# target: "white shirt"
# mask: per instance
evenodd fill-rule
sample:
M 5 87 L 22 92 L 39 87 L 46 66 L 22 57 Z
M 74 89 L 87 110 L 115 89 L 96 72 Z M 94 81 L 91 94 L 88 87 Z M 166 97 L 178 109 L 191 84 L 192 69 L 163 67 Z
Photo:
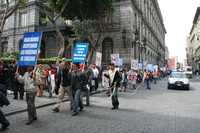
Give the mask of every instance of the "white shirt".
M 99 72 L 97 68 L 92 68 L 93 73 L 94 77 L 94 78 L 98 78 Z

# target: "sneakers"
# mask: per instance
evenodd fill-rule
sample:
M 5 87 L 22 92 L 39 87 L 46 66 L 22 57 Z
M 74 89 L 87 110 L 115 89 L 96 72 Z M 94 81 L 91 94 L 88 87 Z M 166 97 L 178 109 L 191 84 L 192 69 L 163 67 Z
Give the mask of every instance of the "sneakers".
M 74 116 L 78 115 L 78 112 L 74 112 L 73 111 L 72 116 Z
M 29 124 L 33 123 L 34 120 L 29 120 L 31 121 L 26 122 L 26 125 L 31 125 Z

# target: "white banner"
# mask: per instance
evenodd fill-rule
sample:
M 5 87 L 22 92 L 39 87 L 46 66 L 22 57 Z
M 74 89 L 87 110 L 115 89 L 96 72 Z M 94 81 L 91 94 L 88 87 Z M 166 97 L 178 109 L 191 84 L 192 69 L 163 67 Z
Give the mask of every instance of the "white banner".
M 114 63 L 116 66 L 118 59 L 119 61 L 119 54 L 111 54 L 111 63 Z
M 131 69 L 136 70 L 140 69 L 137 67 L 139 67 L 138 64 L 138 60 L 131 60 Z

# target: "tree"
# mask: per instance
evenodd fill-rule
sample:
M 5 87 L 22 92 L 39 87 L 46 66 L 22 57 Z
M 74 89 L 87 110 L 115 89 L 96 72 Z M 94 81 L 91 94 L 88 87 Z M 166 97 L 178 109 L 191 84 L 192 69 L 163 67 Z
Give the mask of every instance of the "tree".
M 16 1 L 12 0 L 1 0 L 0 3 L 1 8 L 0 9 L 0 46 L 2 45 L 1 43 L 1 39 L 4 28 L 4 26 L 6 22 L 6 21 L 18 8 L 23 7 L 24 7 L 25 3 L 26 5 L 26 0 L 14 0 Z
M 60 41 L 58 45 L 61 46 L 61 49 L 65 49 L 64 38 L 58 27 L 56 23 L 56 20 L 60 17 L 61 17 L 66 20 L 73 20 L 73 28 L 78 39 L 81 40 L 87 40 L 90 42 L 91 46 L 90 45 L 91 48 L 89 53 L 88 59 L 92 57 L 94 51 L 98 43 L 98 41 L 102 34 L 105 29 L 106 21 L 105 23 L 105 18 L 110 16 L 112 11 L 113 11 L 112 6 L 112 4 L 114 0 L 41 0 L 39 5 L 41 6 L 43 11 L 48 17 L 51 23 L 55 26 L 57 35 L 58 35 L 61 41 Z M 99 34 L 96 41 L 95 40 L 93 34 L 91 34 L 95 32 Z M 66 46 L 70 48 L 70 45 Z M 62 51 L 63 53 L 63 50 L 59 50 Z
M 66 9 L 68 5 L 70 1 L 71 0 L 61 0 L 58 2 L 63 4 L 58 6 L 60 7 L 60 10 L 57 10 L 57 6 L 54 5 L 54 1 L 57 2 L 54 0 L 38 0 L 40 1 L 36 1 L 38 2 L 38 6 L 40 6 L 41 12 L 46 15 L 46 16 L 48 20 L 46 21 L 48 21 L 54 26 L 56 33 L 57 37 L 56 42 L 56 44 L 60 49 L 58 53 L 58 57 L 63 57 L 66 52 L 65 53 L 66 47 L 65 40 L 63 35 L 59 28 L 59 27 L 56 22 L 57 22 L 58 19 L 62 17 L 61 16 L 63 13 L 65 9 L 65 7 Z
M 73 27 L 73 28 L 78 39 L 84 41 L 84 40 L 88 40 L 90 44 L 90 49 L 89 54 L 87 58 L 88 61 L 91 61 L 91 59 L 93 56 L 93 54 L 96 49 L 98 45 L 99 39 L 101 38 L 102 34 L 106 29 L 110 21 L 111 16 L 113 9 L 113 2 L 116 0 L 74 0 L 69 3 L 69 8 L 66 8 L 61 16 L 67 19 L 71 19 L 74 20 Z M 96 33 L 96 37 L 94 37 L 94 33 Z M 60 10 L 59 5 L 57 10 Z

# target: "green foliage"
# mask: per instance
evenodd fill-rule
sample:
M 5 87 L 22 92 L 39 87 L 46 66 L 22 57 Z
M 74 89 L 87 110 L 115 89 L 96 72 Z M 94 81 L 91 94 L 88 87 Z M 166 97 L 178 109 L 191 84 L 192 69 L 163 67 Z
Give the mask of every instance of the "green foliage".
M 91 33 L 94 33 L 95 29 L 95 26 L 94 21 L 90 20 L 85 20 L 81 21 L 77 19 L 75 20 L 74 20 L 72 24 L 73 26 L 73 30 L 75 33 L 75 35 L 79 38 L 83 38 L 81 37 L 87 36 Z
M 19 53 L 20 52 L 13 52 L 9 53 L 3 53 L 0 55 L 2 59 L 3 58 L 10 59 L 8 58 L 14 59 L 18 59 Z
M 52 57 L 50 58 L 46 58 L 38 59 L 38 64 L 55 64 L 58 60 L 59 62 L 62 61 L 70 62 L 73 60 L 71 59 L 65 59 L 67 58 L 64 59 L 56 57 Z M 1 60 L 5 63 L 9 63 L 8 64 L 14 61 L 17 61 L 17 59 L 10 56 L 6 57 L 1 57 L 0 60 Z
M 114 8 L 112 8 L 112 3 L 116 0 L 69 0 L 69 2 L 67 6 L 62 14 L 62 17 L 67 19 L 71 19 L 77 18 L 81 20 L 90 19 L 94 20 L 95 19 L 96 19 L 98 13 L 104 12 L 106 11 L 110 11 Z M 48 4 L 51 9 L 52 9 L 57 13 L 59 13 L 62 9 L 63 6 L 67 0 L 48 0 Z
M 20 5 L 18 5 L 22 8 L 24 8 L 27 4 L 28 0 L 20 0 L 20 4 L 19 2 Z

